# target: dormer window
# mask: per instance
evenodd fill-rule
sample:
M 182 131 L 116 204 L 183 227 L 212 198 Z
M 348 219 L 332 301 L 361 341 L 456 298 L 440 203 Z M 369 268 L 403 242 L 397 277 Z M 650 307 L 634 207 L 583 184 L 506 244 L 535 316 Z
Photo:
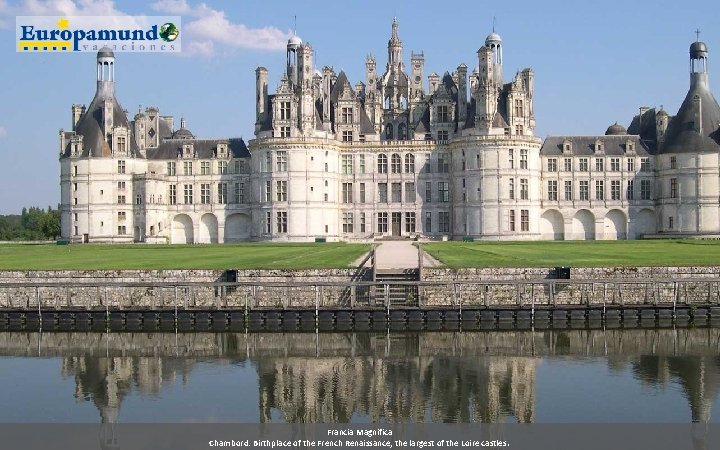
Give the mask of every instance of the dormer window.
M 185 144 L 187 145 L 183 145 L 183 156 L 186 157 L 192 157 L 193 155 L 193 146 L 190 144 Z
M 563 141 L 562 148 L 563 153 L 564 153 L 568 154 L 572 152 L 572 142 L 569 140 L 567 139 Z
M 629 140 L 626 143 L 625 147 L 626 153 L 634 153 L 635 151 L 635 143 Z
M 224 157 L 227 155 L 228 151 L 227 146 L 228 148 L 228 144 L 226 143 L 219 143 L 217 147 L 217 156 Z
M 596 140 L 594 145 L 594 149 L 593 149 L 595 153 L 601 153 L 604 151 L 604 147 L 602 141 L 598 140 Z

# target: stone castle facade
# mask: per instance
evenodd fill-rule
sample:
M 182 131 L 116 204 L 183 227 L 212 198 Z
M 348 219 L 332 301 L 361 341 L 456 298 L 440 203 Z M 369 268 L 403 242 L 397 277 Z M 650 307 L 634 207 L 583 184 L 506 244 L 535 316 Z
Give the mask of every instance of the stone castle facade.
M 534 72 L 526 68 L 507 81 L 503 75 L 503 43 L 494 31 L 477 52 L 477 67 L 470 72 L 465 63 L 441 76 L 432 72 L 425 82 L 423 53 L 412 53 L 406 68 L 397 20 L 393 20 L 385 68 L 381 72 L 373 55 L 366 57 L 366 80 L 352 85 L 344 72 L 336 73 L 332 67 L 315 68 L 312 47 L 294 35 L 287 43 L 286 68 L 278 87 L 271 91 L 266 68 L 256 68 L 256 119 L 254 139 L 198 139 L 187 129 L 184 119 L 175 130 L 173 117 L 161 115 L 157 108 L 148 108 L 129 119 L 114 95 L 115 56 L 105 48 L 97 54 L 97 92 L 89 106 L 72 106 L 72 131 L 60 131 L 62 237 L 77 242 L 215 243 L 243 241 L 366 241 L 385 236 L 431 239 L 535 240 L 540 239 L 634 239 L 646 236 L 720 236 L 720 107 L 708 89 L 706 44 L 697 41 L 690 46 L 691 87 L 677 115 L 642 107 L 627 129 L 617 123 L 598 136 L 551 136 L 543 141 L 535 135 Z

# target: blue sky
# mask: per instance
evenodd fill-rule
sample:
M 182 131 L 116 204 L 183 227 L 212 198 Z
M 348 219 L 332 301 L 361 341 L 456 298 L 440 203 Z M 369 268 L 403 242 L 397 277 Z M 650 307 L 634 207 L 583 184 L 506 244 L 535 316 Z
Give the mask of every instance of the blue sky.
M 194 0 L 117 1 L 97 0 L 0 0 L 0 116 L 0 213 L 18 212 L 24 206 L 55 206 L 59 200 L 58 129 L 70 127 L 70 108 L 73 103 L 89 103 L 95 91 L 94 54 L 85 53 L 61 54 L 27 54 L 15 52 L 15 15 L 183 15 L 183 52 L 179 54 L 116 54 L 116 93 L 123 107 L 133 114 L 140 106 L 158 106 L 163 114 L 186 117 L 189 128 L 199 137 L 252 137 L 254 117 L 254 68 L 261 64 L 269 69 L 271 89 L 275 88 L 283 67 L 285 41 L 297 15 L 297 35 L 314 46 L 317 65 L 345 70 L 353 84 L 364 79 L 365 54 L 375 53 L 380 70 L 384 68 L 391 21 L 397 15 L 407 65 L 411 50 L 425 52 L 425 75 L 453 70 L 462 62 L 472 68 L 477 65 L 476 52 L 492 28 L 493 16 L 504 43 L 504 71 L 507 78 L 524 67 L 532 67 L 536 75 L 535 109 L 539 135 L 602 134 L 608 125 L 616 121 L 627 125 L 640 106 L 663 106 L 672 114 L 677 110 L 688 88 L 688 49 L 698 27 L 710 49 L 710 84 L 714 88 L 720 75 L 720 30 L 717 26 L 720 4 L 711 0 L 688 2 L 656 0 L 587 2 L 558 0 L 501 2 L 468 1 L 442 2 L 388 2 L 372 0 L 359 2 L 318 0 L 211 2 L 201 3 Z

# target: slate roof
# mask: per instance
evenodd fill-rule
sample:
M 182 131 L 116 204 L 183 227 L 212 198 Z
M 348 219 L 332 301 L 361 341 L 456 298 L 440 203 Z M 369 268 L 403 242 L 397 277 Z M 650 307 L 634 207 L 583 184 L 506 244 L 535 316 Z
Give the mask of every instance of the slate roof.
M 103 114 L 103 106 L 104 98 L 96 94 L 86 111 L 79 120 L 75 128 L 75 134 L 83 136 L 83 148 L 82 157 L 110 157 L 112 153 L 108 138 L 104 134 L 102 130 Z M 113 106 L 113 126 L 123 126 L 132 131 L 126 114 L 117 101 L 114 95 L 111 99 Z M 130 156 L 135 157 L 142 157 L 133 136 L 132 135 L 128 141 Z M 65 156 L 70 156 L 70 148 L 69 144 L 64 151 Z
M 250 154 L 244 141 L 240 138 L 231 138 L 229 139 L 216 139 L 212 140 L 204 139 L 168 139 L 163 142 L 156 149 L 147 149 L 147 159 L 158 160 L 176 159 L 184 144 L 192 143 L 194 151 L 199 159 L 210 159 L 215 157 L 218 143 L 227 142 L 229 150 L 234 158 L 249 158 Z
M 720 151 L 720 107 L 710 91 L 708 90 L 705 82 L 698 81 L 693 84 L 681 106 L 677 114 L 670 120 L 663 145 L 660 150 L 661 153 L 716 152 Z M 697 127 L 696 121 L 695 102 L 696 96 L 700 101 L 701 108 L 700 115 L 700 132 L 695 131 Z
M 565 155 L 562 150 L 565 139 L 572 141 L 572 151 L 568 156 L 573 155 L 592 156 L 597 154 L 594 150 L 595 140 L 599 140 L 603 143 L 604 151 L 602 154 L 612 156 L 620 156 L 626 154 L 625 147 L 628 140 L 635 142 L 635 153 L 638 155 L 650 155 L 648 148 L 637 135 L 614 135 L 608 136 L 603 135 L 599 136 L 550 136 L 546 138 L 540 150 L 540 154 L 546 156 L 556 155 L 561 156 Z

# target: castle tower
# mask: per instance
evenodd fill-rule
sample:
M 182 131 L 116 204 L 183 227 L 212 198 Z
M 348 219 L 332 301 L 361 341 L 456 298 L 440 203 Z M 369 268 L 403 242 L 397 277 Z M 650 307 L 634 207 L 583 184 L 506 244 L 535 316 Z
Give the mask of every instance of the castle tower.
M 264 67 L 258 67 L 256 70 L 256 122 L 255 127 L 257 133 L 265 120 L 267 112 L 267 99 L 268 77 L 268 70 Z
M 287 49 L 286 56 L 286 75 L 292 87 L 297 86 L 298 82 L 298 53 L 302 44 L 302 40 L 296 35 L 294 33 L 288 41 L 286 49 Z
M 395 67 L 398 71 L 402 71 L 402 42 L 399 37 L 398 32 L 398 22 L 396 17 L 394 17 L 392 25 L 392 31 L 390 40 L 388 42 L 388 71 L 391 67 Z

